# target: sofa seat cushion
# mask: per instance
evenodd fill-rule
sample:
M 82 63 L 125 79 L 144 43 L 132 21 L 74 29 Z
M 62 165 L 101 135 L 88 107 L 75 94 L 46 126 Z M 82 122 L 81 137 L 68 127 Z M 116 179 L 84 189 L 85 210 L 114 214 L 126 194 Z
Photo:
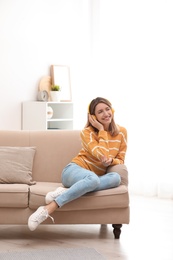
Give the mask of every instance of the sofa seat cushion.
M 26 184 L 0 184 L 0 208 L 24 208 L 28 207 L 28 199 L 29 195 L 28 194 L 29 190 L 29 186 Z
M 93 192 L 86 194 L 79 198 L 65 205 L 60 209 L 57 210 L 61 210 L 64 211 L 79 210 L 97 209 L 116 208 L 125 208 L 129 206 L 129 201 L 128 190 L 126 186 L 124 185 L 120 185 L 120 186 L 116 188 Z M 59 186 L 63 186 L 61 185 L 63 184 L 59 183 L 37 182 L 36 185 L 30 186 L 30 190 L 29 207 L 32 209 L 36 209 L 40 206 L 45 204 L 45 195 L 50 191 L 56 190 L 55 189 Z

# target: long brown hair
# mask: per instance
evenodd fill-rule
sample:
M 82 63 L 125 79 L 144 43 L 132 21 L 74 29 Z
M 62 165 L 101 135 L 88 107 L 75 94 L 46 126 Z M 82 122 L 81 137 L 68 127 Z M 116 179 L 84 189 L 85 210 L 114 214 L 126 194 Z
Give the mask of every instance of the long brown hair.
M 103 103 L 110 107 L 112 110 L 113 112 L 112 105 L 109 100 L 106 99 L 101 97 L 96 97 L 98 98 L 93 99 L 89 105 L 88 110 L 88 114 L 95 115 L 95 109 L 96 107 L 99 103 Z M 116 136 L 119 132 L 119 128 L 115 123 L 114 119 L 112 116 L 112 120 L 109 126 L 109 131 L 112 136 Z M 98 129 L 93 126 L 89 121 L 89 117 L 85 126 L 86 127 L 90 126 L 95 130 L 93 131 L 98 132 Z

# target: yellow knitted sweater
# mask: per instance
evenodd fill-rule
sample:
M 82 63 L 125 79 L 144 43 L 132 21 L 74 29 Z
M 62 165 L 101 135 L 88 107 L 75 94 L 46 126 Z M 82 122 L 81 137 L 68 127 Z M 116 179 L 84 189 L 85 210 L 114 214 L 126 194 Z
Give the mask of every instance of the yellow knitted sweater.
M 92 171 L 98 175 L 104 175 L 106 172 L 107 167 L 103 166 L 103 165 L 100 160 L 101 156 L 105 155 L 107 157 L 113 158 L 111 165 L 124 164 L 125 156 L 127 148 L 127 132 L 125 128 L 120 126 L 118 126 L 120 130 L 119 134 L 115 136 L 111 136 L 109 132 L 102 130 L 97 133 L 93 131 L 95 130 L 90 126 L 81 131 L 82 148 L 78 155 L 74 158 L 72 159 L 72 163 L 73 162 L 84 168 Z

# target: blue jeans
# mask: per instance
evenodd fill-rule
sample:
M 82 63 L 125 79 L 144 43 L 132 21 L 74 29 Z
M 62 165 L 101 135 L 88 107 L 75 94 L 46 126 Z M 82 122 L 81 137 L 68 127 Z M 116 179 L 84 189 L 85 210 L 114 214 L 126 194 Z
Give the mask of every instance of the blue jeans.
M 93 172 L 89 170 L 87 170 L 81 167 L 74 163 L 70 163 L 63 169 L 62 176 L 62 184 L 69 189 L 56 198 L 55 201 L 58 205 L 60 207 L 69 202 L 80 197 L 85 194 L 92 191 L 97 191 L 112 188 L 118 187 L 121 181 L 121 178 L 119 174 L 115 172 L 106 173 L 106 174 L 102 176 L 98 176 Z

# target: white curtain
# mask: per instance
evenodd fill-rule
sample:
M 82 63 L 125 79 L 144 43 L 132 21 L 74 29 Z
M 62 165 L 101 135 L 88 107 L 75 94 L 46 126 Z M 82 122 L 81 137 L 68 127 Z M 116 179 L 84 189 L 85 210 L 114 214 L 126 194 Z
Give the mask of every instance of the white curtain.
M 160 198 L 166 198 L 173 199 L 173 169 L 172 165 L 173 129 L 172 118 L 173 104 L 172 100 L 173 78 L 173 0 L 147 0 L 143 1 L 133 0 L 121 1 L 115 0 L 90 0 L 91 8 L 91 18 L 92 65 L 92 79 L 94 94 L 102 95 L 111 100 L 115 110 L 115 120 L 120 124 L 126 127 L 128 131 L 128 149 L 126 159 L 126 163 L 129 170 L 130 192 L 147 196 L 157 196 Z

